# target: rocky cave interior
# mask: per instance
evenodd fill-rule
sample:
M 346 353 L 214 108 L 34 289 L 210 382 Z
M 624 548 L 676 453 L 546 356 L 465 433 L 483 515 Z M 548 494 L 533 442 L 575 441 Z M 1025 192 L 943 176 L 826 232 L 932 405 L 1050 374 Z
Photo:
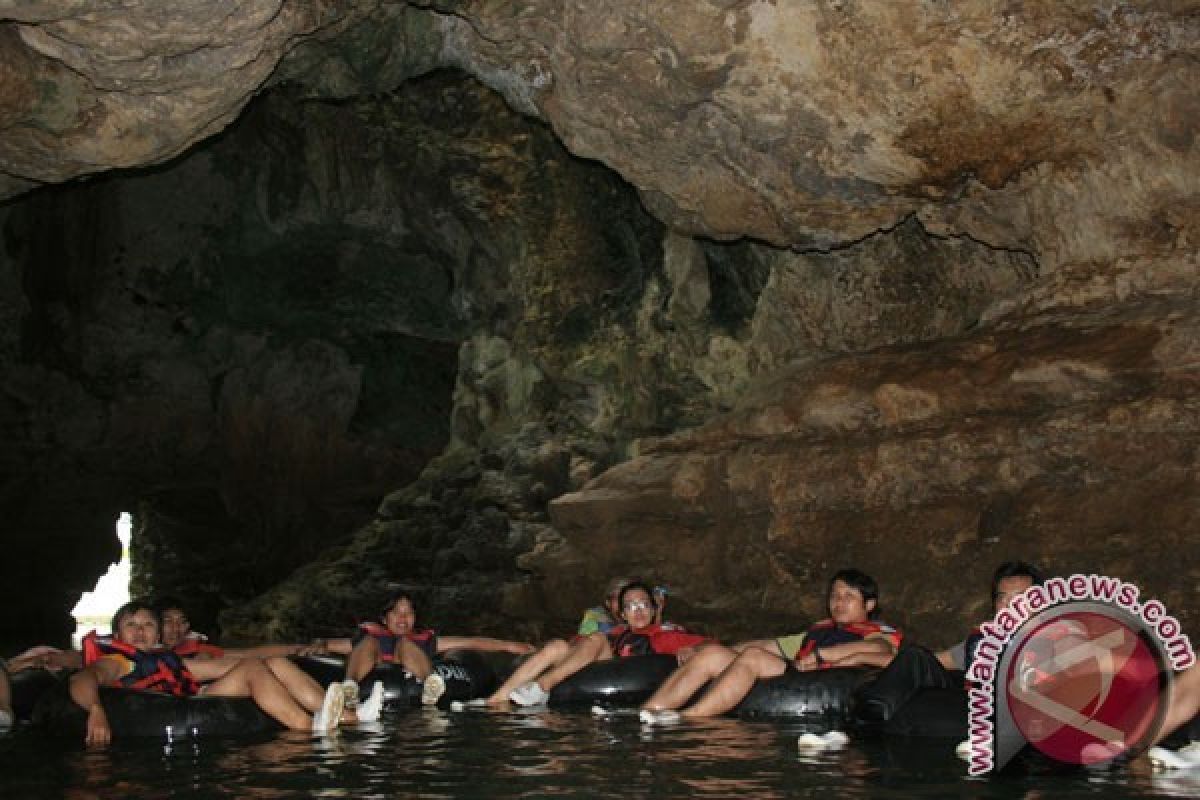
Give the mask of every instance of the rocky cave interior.
M 121 510 L 134 513 L 134 592 L 188 597 L 195 625 L 233 639 L 294 639 L 346 630 L 396 584 L 418 590 L 426 619 L 445 629 L 537 637 L 562 632 L 614 574 L 641 574 L 671 586 L 671 615 L 721 636 L 760 635 L 814 619 L 830 572 L 853 564 L 878 577 L 889 618 L 935 644 L 947 643 L 985 612 L 987 575 L 1001 559 L 1024 557 L 1053 571 L 1119 574 L 1160 599 L 1190 628 L 1196 621 L 1200 324 L 1195 287 L 1200 216 L 1200 16 L 1190 2 L 864 2 L 487 0 L 227 0 L 175 6 L 0 1 L 0 320 L 4 632 L 7 644 L 65 640 L 71 605 L 117 555 L 112 525 Z

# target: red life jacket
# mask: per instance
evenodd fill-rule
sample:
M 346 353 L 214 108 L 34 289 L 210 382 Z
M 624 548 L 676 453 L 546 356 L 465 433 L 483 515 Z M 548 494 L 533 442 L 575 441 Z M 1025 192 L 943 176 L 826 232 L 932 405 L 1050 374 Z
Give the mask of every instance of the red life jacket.
M 683 648 L 695 646 L 710 641 L 705 637 L 689 633 L 682 627 L 669 623 L 654 624 L 635 630 L 624 624 L 613 627 L 606 633 L 613 654 L 616 658 L 654 654 L 673 655 Z
M 115 681 L 112 685 L 134 690 L 163 692 L 183 697 L 195 695 L 199 690 L 199 686 L 179 655 L 169 650 L 149 652 L 137 649 L 112 636 L 99 636 L 93 631 L 83 638 L 84 666 L 90 665 L 106 655 L 120 655 L 130 660 L 135 667 L 131 672 Z
M 214 658 L 221 658 L 225 654 L 223 649 L 215 645 L 209 644 L 203 635 L 190 634 L 184 640 L 171 649 L 177 655 L 187 658 L 202 655 Z
M 379 641 L 381 660 L 385 662 L 392 662 L 394 658 L 395 648 L 398 641 L 404 639 L 416 645 L 432 660 L 437 654 L 437 639 L 436 632 L 431 629 L 423 629 L 411 631 L 403 636 L 398 636 L 385 626 L 381 624 L 372 622 L 364 622 L 359 625 L 360 630 L 354 641 L 358 642 L 365 636 L 370 636 Z
M 812 653 L 816 649 L 854 642 L 863 641 L 872 636 L 885 638 L 897 650 L 903 634 L 886 623 L 870 620 L 839 626 L 831 619 L 826 619 L 815 624 L 806 632 L 803 645 L 796 653 L 795 660 L 799 660 Z M 822 664 L 822 668 L 829 668 L 830 664 Z

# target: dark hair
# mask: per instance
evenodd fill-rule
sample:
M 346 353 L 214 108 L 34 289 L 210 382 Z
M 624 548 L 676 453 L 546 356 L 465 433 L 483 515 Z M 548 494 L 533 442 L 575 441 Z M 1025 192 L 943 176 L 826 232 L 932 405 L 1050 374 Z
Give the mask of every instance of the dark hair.
M 1041 585 L 1044 580 L 1042 573 L 1035 566 L 1023 561 L 1006 561 L 999 565 L 993 575 L 991 585 L 991 600 L 994 607 L 999 593 L 998 589 L 1000 581 L 1013 577 L 1029 577 L 1032 585 Z
M 144 610 L 152 613 L 160 631 L 162 627 L 161 615 L 158 609 L 147 599 L 134 599 L 119 607 L 113 616 L 111 624 L 114 637 L 118 635 L 121 622 L 127 617 Z
M 618 603 L 623 613 L 624 605 L 624 599 L 627 593 L 636 590 L 640 590 L 646 593 L 650 600 L 651 608 L 657 610 L 658 605 L 652 589 L 646 582 L 635 579 L 626 584 L 620 591 L 618 598 Z
M 869 601 L 874 600 L 876 605 L 868 611 L 868 618 L 873 619 L 880 614 L 878 585 L 874 578 L 862 571 L 854 568 L 847 568 L 840 570 L 833 575 L 829 582 L 826 598 L 832 593 L 834 584 L 839 581 L 856 590 L 861 594 L 864 604 Z
M 380 614 L 381 619 L 394 609 L 395 605 L 402 600 L 408 600 L 413 609 L 415 614 L 417 608 L 417 604 L 412 594 L 407 591 L 398 591 L 390 595 L 386 603 L 381 609 Z
M 187 607 L 180 599 L 174 596 L 164 596 L 156 599 L 154 604 L 156 612 L 161 616 L 166 612 L 170 610 L 177 610 L 183 612 L 187 617 Z

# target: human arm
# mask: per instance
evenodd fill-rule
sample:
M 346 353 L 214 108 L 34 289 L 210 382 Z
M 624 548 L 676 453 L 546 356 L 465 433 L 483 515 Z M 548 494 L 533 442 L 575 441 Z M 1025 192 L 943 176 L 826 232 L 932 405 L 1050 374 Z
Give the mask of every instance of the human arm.
M 11 674 L 22 670 L 42 668 L 52 671 L 56 671 L 65 668 L 78 669 L 83 666 L 83 657 L 81 652 L 73 650 L 61 650 L 53 647 L 39 646 L 29 650 L 8 661 L 8 669 Z
M 131 668 L 133 664 L 122 658 L 105 658 L 100 659 L 73 675 L 69 682 L 69 692 L 73 701 L 87 712 L 85 732 L 85 745 L 107 745 L 111 740 L 111 730 L 106 713 L 99 699 L 99 687 L 117 680 Z
M 961 651 L 961 645 L 956 645 L 955 647 L 937 652 L 935 656 L 943 668 L 947 670 L 962 670 L 961 657 L 956 657 L 956 650 Z
M 860 666 L 886 666 L 894 656 L 895 651 L 891 642 L 883 637 L 873 636 L 864 640 L 813 648 L 809 653 L 796 659 L 795 663 L 797 670 L 804 671 L 825 668 Z
M 354 650 L 354 640 L 350 638 L 331 638 L 329 639 L 315 639 L 312 643 L 313 651 L 309 653 L 299 653 L 302 655 L 318 655 L 329 654 L 348 655 Z
M 518 655 L 523 655 L 532 652 L 536 649 L 532 644 L 484 637 L 438 636 L 437 650 L 439 654 L 450 650 L 461 649 L 495 652 L 506 652 Z
M 316 640 L 307 644 L 274 644 L 262 645 L 246 648 L 225 648 L 224 655 L 239 658 L 268 658 L 275 657 L 320 655 L 331 652 L 325 640 Z

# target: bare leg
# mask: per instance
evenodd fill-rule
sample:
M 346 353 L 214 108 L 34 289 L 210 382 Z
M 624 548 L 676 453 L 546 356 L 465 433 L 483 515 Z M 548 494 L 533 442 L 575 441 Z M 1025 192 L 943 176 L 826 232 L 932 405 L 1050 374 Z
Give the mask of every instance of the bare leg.
M 607 638 L 604 634 L 597 633 L 590 635 L 571 648 L 564 659 L 536 680 L 547 693 L 568 678 L 591 663 L 610 659 L 612 655 Z
M 509 694 L 519 686 L 537 678 L 547 669 L 566 658 L 571 646 L 561 639 L 556 639 L 549 642 L 518 666 L 513 673 L 486 701 L 491 705 L 502 705 L 508 702 Z
M 378 641 L 374 637 L 366 636 L 357 644 L 353 648 L 347 660 L 346 669 L 346 678 L 359 683 L 380 661 L 380 649 Z
M 681 713 L 685 717 L 707 717 L 724 713 L 735 707 L 749 692 L 757 680 L 782 675 L 789 665 L 783 659 L 758 648 L 749 648 L 735 659 L 697 703 Z
M 432 664 L 428 656 L 416 645 L 406 640 L 402 640 L 397 643 L 392 662 L 400 664 L 406 670 L 420 680 L 424 680 L 432 671 Z
M 732 648 L 735 652 L 740 653 L 750 648 L 757 648 L 777 656 L 781 655 L 778 640 L 774 639 L 764 639 L 760 640 L 753 640 L 734 644 Z
M 1195 665 L 1178 675 L 1173 686 L 1172 699 L 1160 731 L 1156 739 L 1156 743 L 1188 722 L 1200 712 L 1200 665 Z
M 652 710 L 679 709 L 707 682 L 720 674 L 733 662 L 737 655 L 732 649 L 716 644 L 702 646 L 690 659 L 672 673 L 662 685 L 646 702 L 641 708 Z
M 251 697 L 263 711 L 288 728 L 295 730 L 310 730 L 312 726 L 312 717 L 292 696 L 271 670 L 259 659 L 243 659 L 238 665 L 205 688 L 205 694 L 214 696 L 235 697 Z
M 321 709 L 324 698 L 324 691 L 318 683 L 291 661 L 284 657 L 273 657 L 265 661 L 266 665 L 275 677 L 298 703 L 309 712 L 315 712 Z

